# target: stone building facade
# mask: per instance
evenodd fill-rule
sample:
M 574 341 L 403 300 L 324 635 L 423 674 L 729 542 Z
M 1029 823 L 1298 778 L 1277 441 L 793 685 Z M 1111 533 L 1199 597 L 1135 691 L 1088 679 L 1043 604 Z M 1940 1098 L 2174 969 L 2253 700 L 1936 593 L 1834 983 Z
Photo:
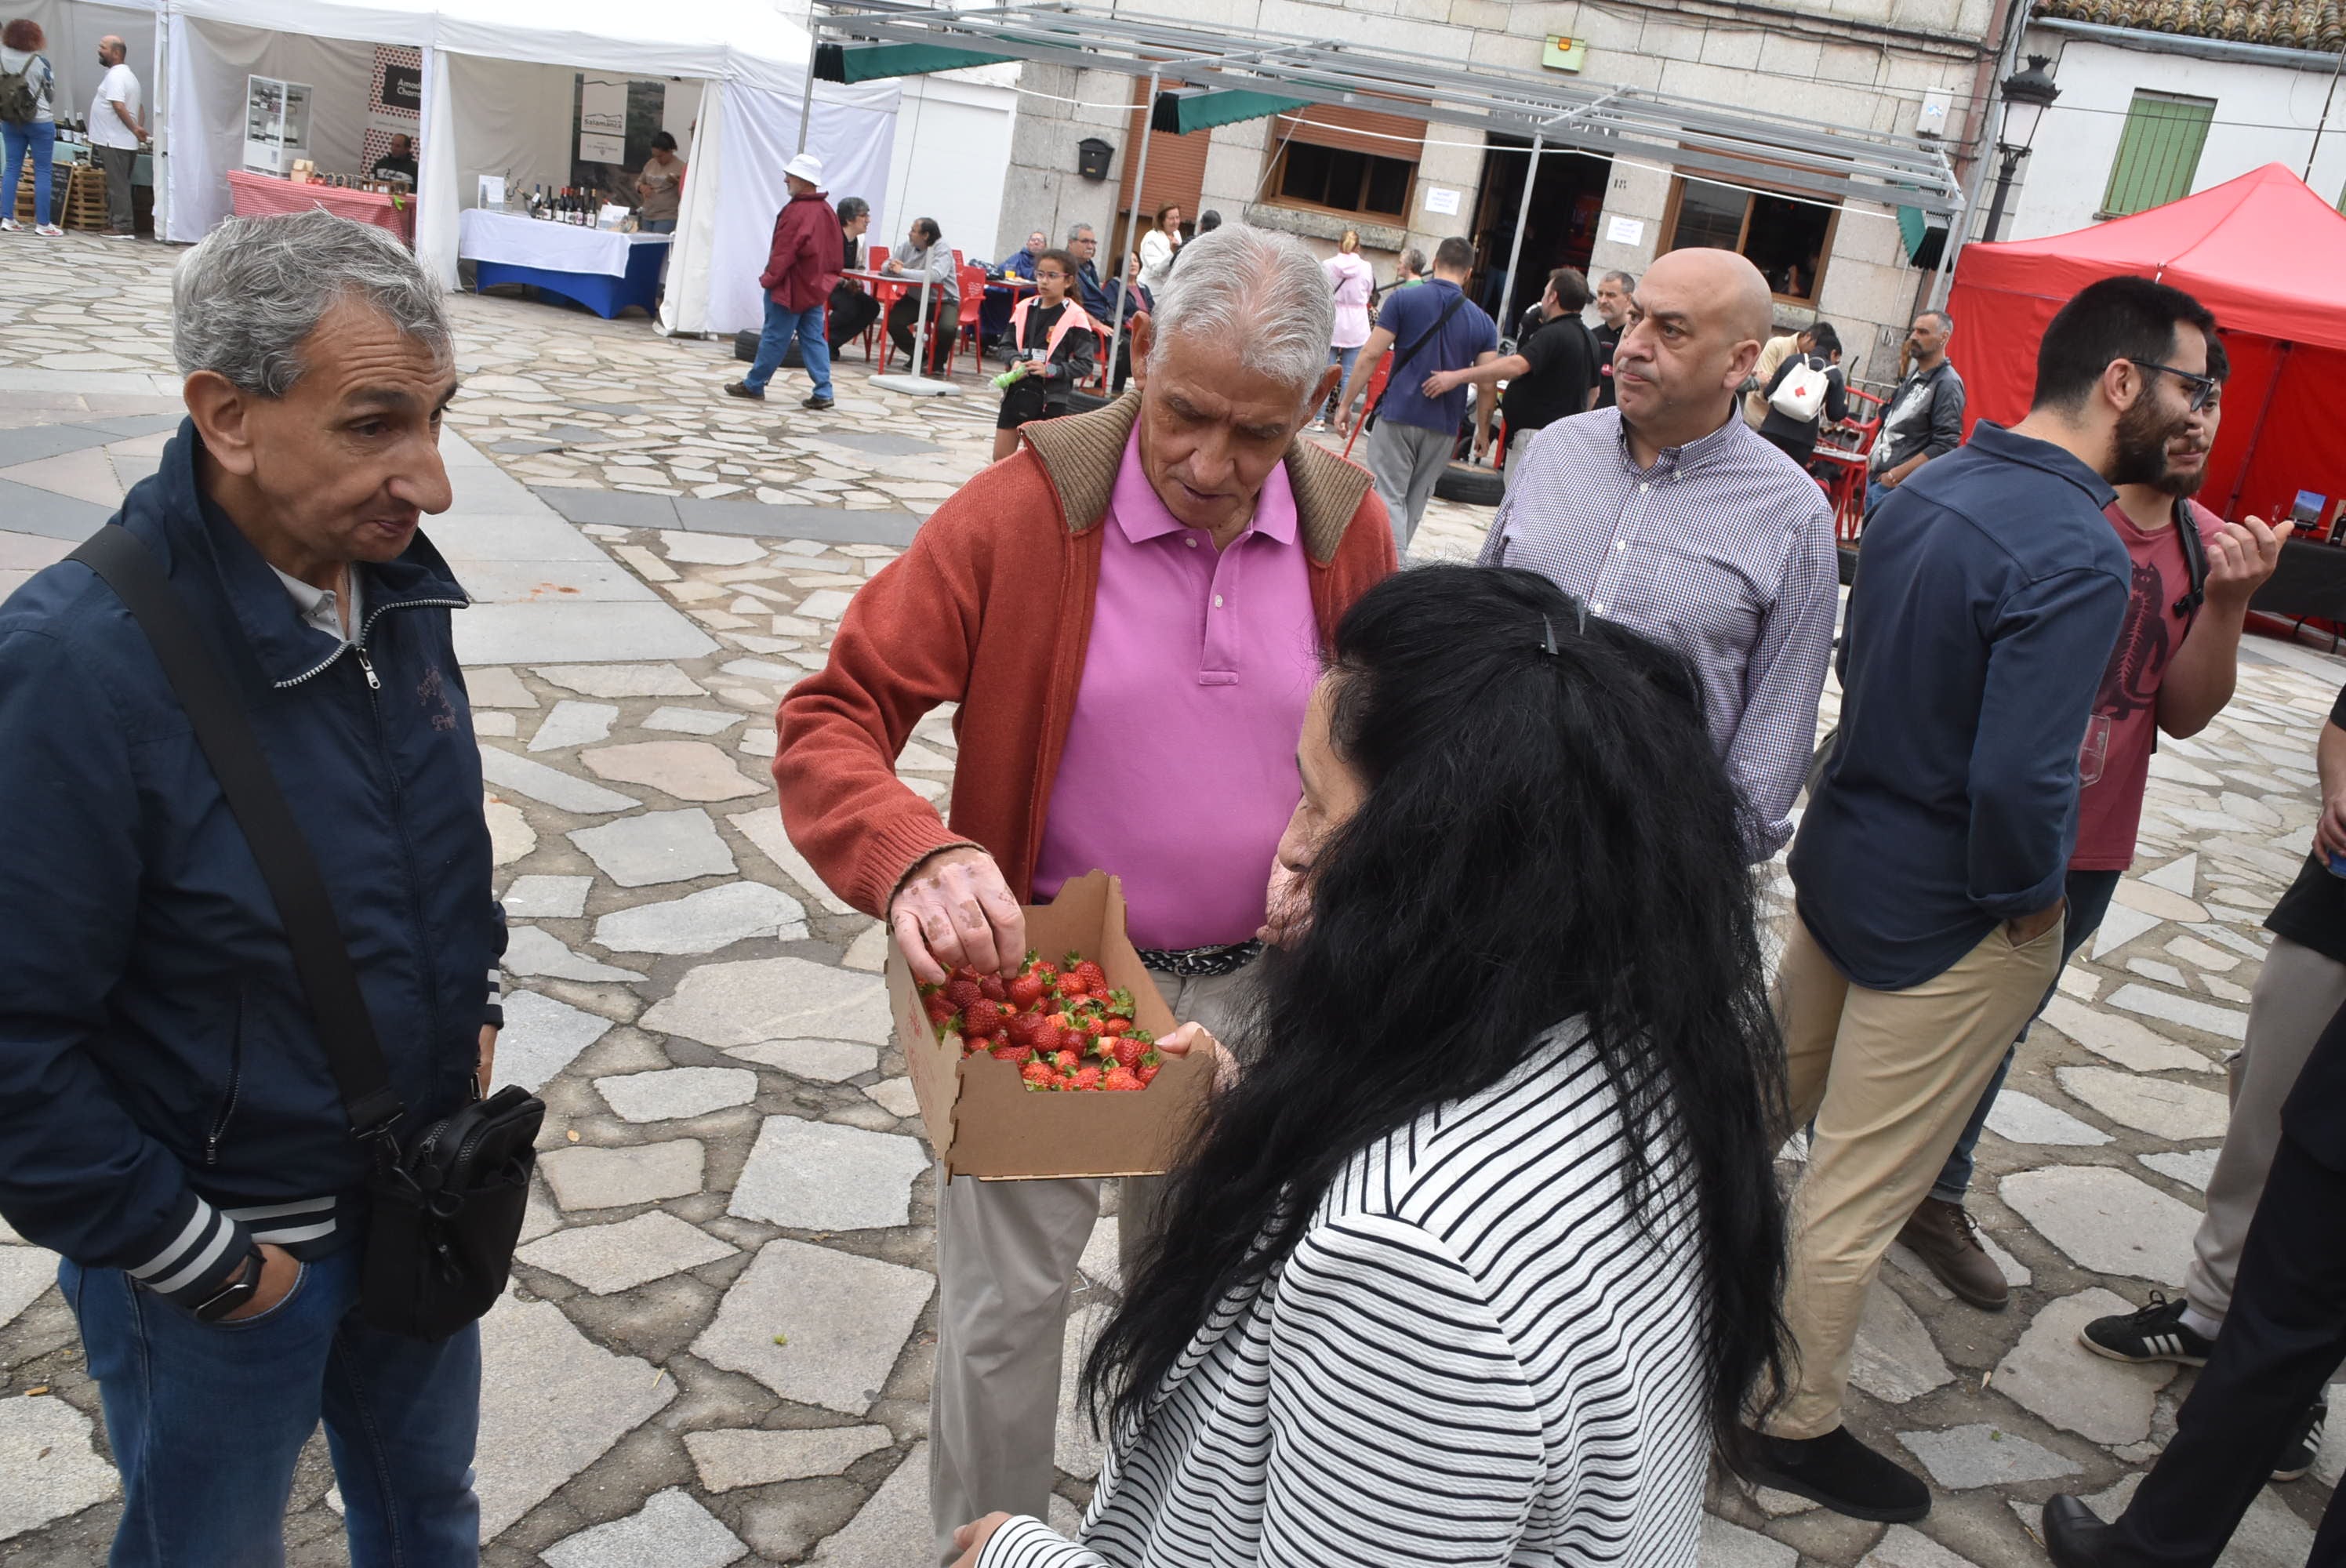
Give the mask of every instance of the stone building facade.
M 1574 79 L 1586 85 L 1634 87 L 1821 124 L 1890 134 L 1937 127 L 1961 172 L 1966 169 L 2010 0 L 1149 0 L 1145 9 L 1190 23 L 1335 38 L 1531 76 L 1552 76 L 1551 39 L 1579 46 Z M 1731 184 L 1681 176 L 1661 159 L 1553 155 L 1542 159 L 1515 305 L 1529 303 L 1550 266 L 1640 271 L 1659 251 L 1691 243 L 1729 243 L 1754 256 L 1775 286 L 1780 325 L 1832 321 L 1859 380 L 1892 376 L 1897 345 L 1933 279 L 1911 262 L 1893 209 L 1866 203 L 1819 204 L 1767 188 L 1764 143 L 1755 143 L 1752 178 Z M 1381 118 L 1364 131 L 1356 117 L 1315 108 L 1296 124 L 1266 118 L 1153 142 L 1144 209 L 1164 198 L 1162 170 L 1178 167 L 1190 220 L 1199 208 L 1299 233 L 1326 252 L 1353 226 L 1382 280 L 1403 244 L 1427 249 L 1452 233 L 1474 239 L 1482 255 L 1476 287 L 1487 303 L 1498 299 L 1527 157 L 1521 149 L 1488 147 L 1478 134 L 1435 124 L 1399 137 Z M 1103 261 L 1121 248 L 1142 85 L 1120 73 L 1025 66 L 997 245 L 1006 253 L 1037 226 L 1060 238 L 1077 220 L 1103 229 Z M 1079 145 L 1089 137 L 1115 149 L 1106 180 L 1078 175 Z M 1345 148 L 1367 157 L 1368 171 L 1355 186 Z M 1299 156 L 1296 142 L 1344 144 Z M 1173 141 L 1209 141 L 1176 157 Z M 1405 172 L 1405 207 L 1393 193 Z

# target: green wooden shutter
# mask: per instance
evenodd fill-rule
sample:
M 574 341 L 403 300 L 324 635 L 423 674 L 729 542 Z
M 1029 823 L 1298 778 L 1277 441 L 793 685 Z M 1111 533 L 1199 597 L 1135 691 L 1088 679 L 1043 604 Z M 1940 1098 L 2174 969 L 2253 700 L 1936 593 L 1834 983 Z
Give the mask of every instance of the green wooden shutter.
M 2215 101 L 2139 90 L 2134 95 L 2099 216 L 2127 216 L 2189 195 L 2215 106 Z

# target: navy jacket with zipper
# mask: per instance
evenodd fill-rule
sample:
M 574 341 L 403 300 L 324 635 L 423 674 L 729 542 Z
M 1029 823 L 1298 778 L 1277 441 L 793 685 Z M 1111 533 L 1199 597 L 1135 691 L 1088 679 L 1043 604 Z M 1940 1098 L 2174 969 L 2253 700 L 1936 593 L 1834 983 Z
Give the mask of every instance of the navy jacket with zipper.
M 25 1237 L 88 1268 L 117 1268 L 186 1305 L 214 1295 L 257 1237 L 312 1257 L 355 1239 L 364 1168 L 260 872 L 144 633 L 110 588 L 70 560 L 43 570 L 0 607 L 0 1213 Z M 117 518 L 157 554 L 248 708 L 273 772 L 320 865 L 406 1115 L 402 1135 L 464 1102 L 483 1023 L 496 1021 L 495 968 L 504 947 L 473 724 L 452 641 L 450 614 L 465 597 L 435 548 L 422 536 L 395 562 L 361 567 L 362 623 L 351 645 L 304 625 L 280 580 L 225 514 L 198 494 L 193 423 L 184 422 L 156 474 L 131 490 Z

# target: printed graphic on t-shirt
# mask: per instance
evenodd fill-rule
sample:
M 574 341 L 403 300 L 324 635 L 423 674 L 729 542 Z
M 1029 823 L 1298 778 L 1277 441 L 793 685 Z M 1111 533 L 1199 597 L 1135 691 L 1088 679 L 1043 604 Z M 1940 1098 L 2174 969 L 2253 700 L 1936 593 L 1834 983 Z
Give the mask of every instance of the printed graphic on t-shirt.
M 2113 728 L 2133 715 L 2155 708 L 2157 687 L 2171 653 L 2166 607 L 2165 578 L 2157 566 L 2138 557 L 2132 559 L 2129 596 L 2126 614 L 2096 696 L 2079 756 L 2079 782 L 2088 786 L 2101 779 Z

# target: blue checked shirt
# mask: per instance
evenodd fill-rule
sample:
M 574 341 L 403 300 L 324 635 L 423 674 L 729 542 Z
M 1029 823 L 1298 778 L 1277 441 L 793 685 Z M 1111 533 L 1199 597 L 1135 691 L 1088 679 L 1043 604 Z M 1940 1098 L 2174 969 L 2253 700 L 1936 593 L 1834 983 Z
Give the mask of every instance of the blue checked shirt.
M 1839 576 L 1831 510 L 1820 484 L 1731 412 L 1719 430 L 1683 447 L 1665 449 L 1650 470 L 1635 465 L 1618 408 L 1605 408 L 1554 423 L 1535 433 L 1490 531 L 1480 562 L 1535 570 L 1603 616 L 1678 650 L 1692 661 L 1703 689 L 1709 734 L 1744 804 L 1747 850 L 1754 861 L 1767 859 L 1791 837 L 1790 815 L 1815 747 L 1817 712 L 1834 633 Z

